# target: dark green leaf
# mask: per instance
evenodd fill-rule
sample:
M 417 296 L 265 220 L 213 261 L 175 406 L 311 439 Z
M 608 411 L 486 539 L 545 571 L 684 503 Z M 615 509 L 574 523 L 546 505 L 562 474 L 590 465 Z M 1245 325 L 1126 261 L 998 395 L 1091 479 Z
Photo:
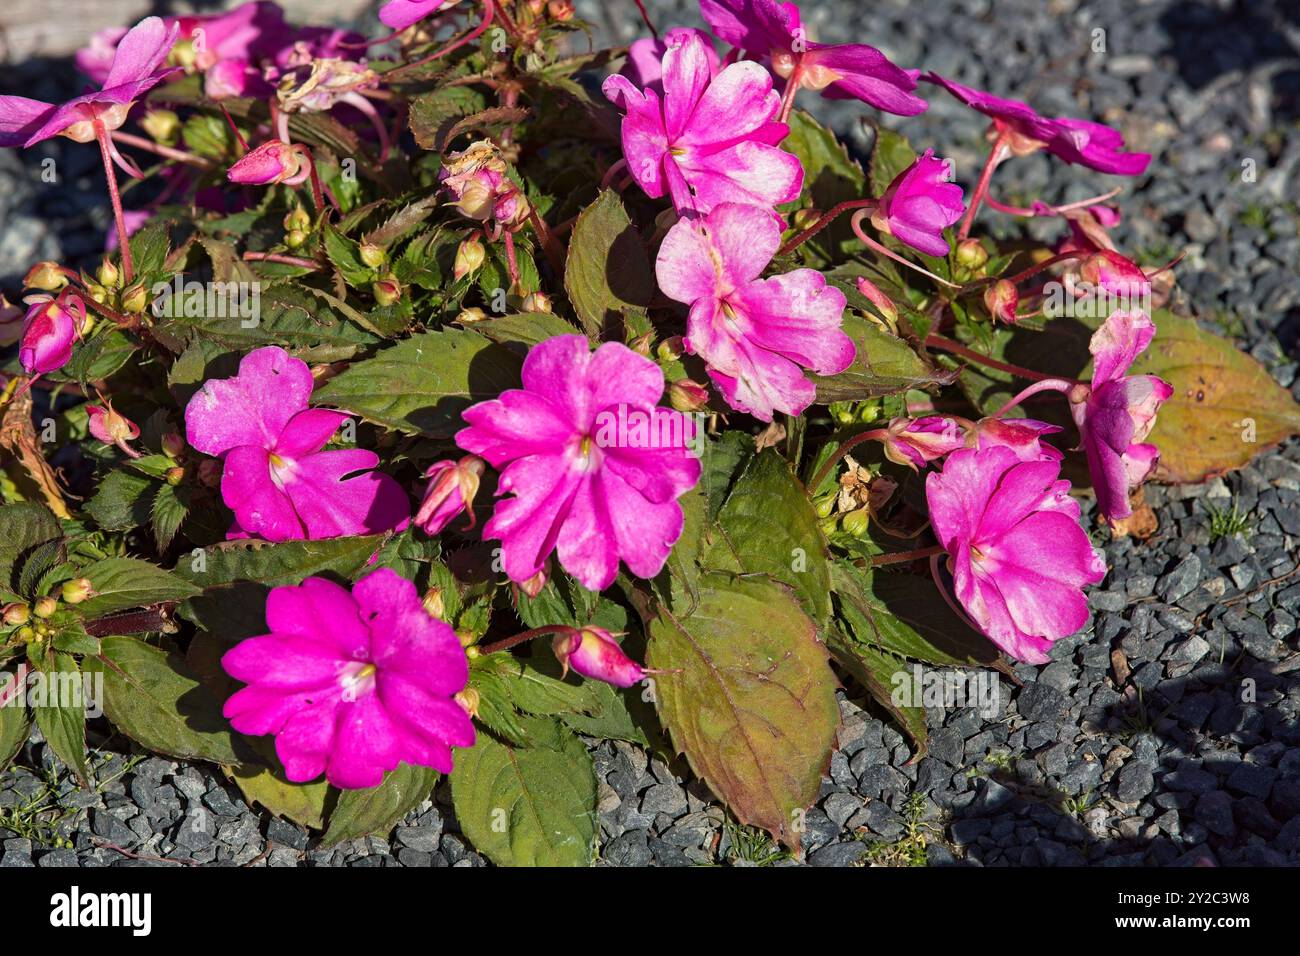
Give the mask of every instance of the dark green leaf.
M 323 843 L 328 846 L 366 835 L 386 836 L 399 821 L 428 798 L 439 777 L 437 770 L 402 763 L 394 770 L 385 775 L 383 783 L 374 788 L 342 791 L 330 816 Z
M 580 214 L 573 228 L 565 274 L 565 287 L 583 328 L 590 335 L 597 335 L 626 310 L 646 311 L 655 293 L 655 279 L 643 246 L 617 194 L 605 189 L 594 203 Z

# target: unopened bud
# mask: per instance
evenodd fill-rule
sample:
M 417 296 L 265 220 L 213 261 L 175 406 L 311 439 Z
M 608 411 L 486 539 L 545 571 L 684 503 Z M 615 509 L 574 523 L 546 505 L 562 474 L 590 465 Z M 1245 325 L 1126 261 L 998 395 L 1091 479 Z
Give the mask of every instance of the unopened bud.
M 985 304 L 990 314 L 994 320 L 1012 324 L 1017 321 L 1018 292 L 1016 286 L 1008 280 L 1000 280 L 985 290 L 984 297 Z
M 479 712 L 480 698 L 479 692 L 475 689 L 471 687 L 467 687 L 454 695 L 454 700 L 466 713 L 470 718 L 476 718 Z
M 171 458 L 176 458 L 183 454 L 186 447 L 186 443 L 183 437 L 177 432 L 168 432 L 162 436 L 161 444 L 164 454 Z
M 458 248 L 454 264 L 454 279 L 458 280 L 477 271 L 482 266 L 486 256 L 486 249 L 482 242 L 475 238 L 462 240 Z
M 298 206 L 286 215 L 283 221 L 283 224 L 286 231 L 305 231 L 309 229 L 311 225 L 311 217 L 303 207 Z
M 52 292 L 61 290 L 68 283 L 68 279 L 58 264 L 52 261 L 42 261 L 33 266 L 24 278 L 24 287 Z
M 861 537 L 865 535 L 869 526 L 869 510 L 864 507 L 841 516 L 841 527 L 844 532 L 854 537 Z
M 652 333 L 647 333 L 630 342 L 630 348 L 638 354 L 648 358 L 651 354 L 651 345 Z
M 61 590 L 62 599 L 69 604 L 79 604 L 93 594 L 92 583 L 89 579 L 84 577 L 73 580 L 64 583 Z
M 665 362 L 669 362 L 674 361 L 680 358 L 684 351 L 683 340 L 682 336 L 673 336 L 660 342 L 656 349 L 656 354 L 660 361 Z
M 570 0 L 550 0 L 547 4 L 547 12 L 551 19 L 561 22 L 567 21 L 573 18 L 575 12 L 574 5 Z
M 793 229 L 797 232 L 802 232 L 810 228 L 818 222 L 822 214 L 821 210 L 815 209 L 801 209 L 794 212 L 791 221 Z
M 390 274 L 372 283 L 372 293 L 377 303 L 381 306 L 391 306 L 400 300 L 402 296 L 402 286 L 395 276 Z
M 708 405 L 709 395 L 706 387 L 690 379 L 681 379 L 670 384 L 668 388 L 670 405 L 679 412 L 688 413 L 701 411 Z
M 308 233 L 302 230 L 295 229 L 288 232 L 285 237 L 285 244 L 289 249 L 298 249 L 308 241 Z
M 362 261 L 368 266 L 376 270 L 386 262 L 387 256 L 384 247 L 372 243 L 362 242 L 359 248 L 359 255 Z
M 138 314 L 143 312 L 148 302 L 147 292 L 143 284 L 137 284 L 124 292 L 121 301 L 123 310 L 129 314 Z
M 30 618 L 30 608 L 25 604 L 12 604 L 3 612 L 3 622 L 7 625 L 13 626 L 26 624 Z
M 462 310 L 458 315 L 456 321 L 460 324 L 471 324 L 485 320 L 489 317 L 483 309 L 476 307 L 470 307 Z
M 159 109 L 148 110 L 140 122 L 143 129 L 157 142 L 164 145 L 171 145 L 176 141 L 180 128 L 180 121 L 178 116 L 174 111 Z
M 33 606 L 33 614 L 38 618 L 44 619 L 48 618 L 54 614 L 58 607 L 58 601 L 49 595 L 38 599 Z
M 167 469 L 164 475 L 164 478 L 168 485 L 176 486 L 180 485 L 184 478 L 185 474 L 185 468 L 178 466 Z
M 436 586 L 428 589 L 422 600 L 423 607 L 430 616 L 441 620 L 445 620 L 445 607 L 442 588 Z
M 896 325 L 898 320 L 897 308 L 889 297 L 865 276 L 859 276 L 856 281 L 856 286 L 859 292 L 873 304 L 890 325 Z
M 987 251 L 979 240 L 967 238 L 958 243 L 956 249 L 956 259 L 959 264 L 971 270 L 976 270 L 986 264 L 989 258 Z
M 120 272 L 110 259 L 104 259 L 96 273 L 96 278 L 101 285 L 109 288 L 113 288 L 117 286 L 120 280 Z
M 570 668 L 585 677 L 603 681 L 617 687 L 630 687 L 643 679 L 645 672 L 641 666 L 625 654 L 611 633 L 598 627 L 589 626 L 581 629 L 571 629 L 558 633 L 552 641 L 553 650 L 565 675 Z
M 527 294 L 522 301 L 520 308 L 522 312 L 529 313 L 550 313 L 552 309 L 552 304 L 550 299 L 546 294 L 539 291 L 535 291 Z

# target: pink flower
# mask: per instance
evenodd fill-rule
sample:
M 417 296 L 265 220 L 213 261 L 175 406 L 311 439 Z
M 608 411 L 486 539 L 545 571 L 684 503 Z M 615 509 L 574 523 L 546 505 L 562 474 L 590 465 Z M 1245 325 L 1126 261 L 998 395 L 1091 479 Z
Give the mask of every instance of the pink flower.
M 232 182 L 249 185 L 266 185 L 280 183 L 295 185 L 304 181 L 310 174 L 310 160 L 304 155 L 300 146 L 288 144 L 277 139 L 267 141 L 249 152 L 229 167 L 226 177 Z
M 101 396 L 104 406 L 87 405 L 89 432 L 99 441 L 116 446 L 131 458 L 140 458 L 140 454 L 126 443 L 139 437 L 140 429 L 135 423 L 114 410 L 111 402 Z
M 1095 360 L 1091 388 L 1070 394 L 1070 409 L 1081 436 L 1100 513 L 1109 520 L 1130 516 L 1129 491 L 1144 482 L 1155 466 L 1160 451 L 1155 445 L 1143 442 L 1152 429 L 1159 406 L 1173 395 L 1172 385 L 1153 375 L 1129 376 L 1125 374 L 1138 355 L 1148 347 L 1157 329 L 1145 312 L 1114 312 L 1092 337 L 1089 348 Z
M 819 44 L 809 40 L 802 25 L 799 8 L 792 3 L 781 3 L 776 0 L 700 0 L 701 14 L 720 38 L 757 56 L 770 56 L 773 69 L 779 76 L 799 82 L 806 88 L 820 90 L 829 98 L 855 98 L 888 112 L 908 116 L 919 114 L 927 108 L 926 101 L 911 93 L 917 87 L 914 77 L 891 62 L 879 50 L 864 44 Z
M 755 61 L 734 62 L 712 77 L 708 46 L 698 33 L 682 31 L 671 38 L 662 60 L 662 94 L 654 83 L 639 91 L 625 76 L 613 75 L 604 80 L 604 94 L 627 112 L 622 124 L 622 144 L 629 171 L 649 197 L 657 198 L 669 193 L 677 211 L 692 210 L 704 214 L 721 202 L 743 202 L 769 207 L 798 198 L 804 173 L 797 157 L 775 146 L 789 133 L 787 125 L 773 121 L 780 108 L 780 96 L 773 90 L 771 75 Z
M 123 220 L 128 237 L 133 235 L 145 226 L 153 216 L 153 212 L 146 209 L 123 211 Z M 119 240 L 115 226 L 111 224 L 105 235 L 105 251 L 110 252 L 115 251 L 119 245 Z
M 442 8 L 454 5 L 459 0 L 391 0 L 379 9 L 379 19 L 387 26 L 396 31 L 404 30 L 420 20 Z
M 556 635 L 552 642 L 553 650 L 562 667 L 562 677 L 571 668 L 582 676 L 602 681 L 621 688 L 629 687 L 641 681 L 645 675 L 644 669 L 624 653 L 618 643 L 608 631 L 594 626 L 578 629 L 570 628 Z
M 117 129 L 123 124 L 134 101 L 172 72 L 162 65 L 178 35 L 175 23 L 169 29 L 158 17 L 148 17 L 131 29 L 120 41 L 101 90 L 85 94 L 61 104 L 52 104 L 17 96 L 0 96 L 0 146 L 30 146 L 61 133 L 77 142 L 88 142 L 96 138 L 96 123 L 106 130 Z
M 699 221 L 682 219 L 670 229 L 661 246 L 656 266 L 659 285 L 665 296 L 690 305 L 685 349 L 703 358 L 714 381 L 730 406 L 769 422 L 775 410 L 797 415 L 815 400 L 815 386 L 801 372 L 801 366 L 825 375 L 838 373 L 853 363 L 855 344 L 840 329 L 846 297 L 814 269 L 802 269 L 766 279 L 759 278 L 781 244 L 781 227 L 767 208 L 724 202 Z
M 409 518 L 409 503 L 404 491 L 393 478 L 373 470 L 380 461 L 374 452 L 361 449 L 321 450 L 348 415 L 344 412 L 306 407 L 314 384 L 306 363 L 271 345 L 245 355 L 235 378 L 208 380 L 189 402 L 185 413 L 188 443 L 199 451 L 223 458 L 222 496 L 237 518 L 234 533 L 254 534 L 271 541 L 324 538 L 382 532 L 397 527 Z
M 548 339 L 531 348 L 522 368 L 522 389 L 507 390 L 496 399 L 474 405 L 463 413 L 468 426 L 456 435 L 457 444 L 502 470 L 497 493 L 513 496 L 498 503 L 483 536 L 501 540 L 503 568 L 511 580 L 522 584 L 539 573 L 554 549 L 562 566 L 589 590 L 600 591 L 614 582 L 620 559 L 638 577 L 649 578 L 659 573 L 683 528 L 683 512 L 676 499 L 699 481 L 701 463 L 687 451 L 695 426 L 682 414 L 657 406 L 665 386 L 660 367 L 620 343 L 605 343 L 592 353 L 584 336 L 566 335 Z
M 1021 155 L 1043 148 L 1067 162 L 1083 165 L 1101 172 L 1119 175 L 1140 175 L 1152 159 L 1150 154 L 1123 152 L 1124 141 L 1121 134 L 1110 127 L 1084 120 L 1044 118 L 1026 104 L 967 87 L 932 73 L 926 73 L 920 79 L 942 86 L 964 103 L 992 118 L 997 129 L 1008 134 L 1011 151 Z
M 929 416 L 916 419 L 896 418 L 883 430 L 882 440 L 886 457 L 895 462 L 910 467 L 915 471 L 938 459 L 965 446 L 966 437 L 964 428 L 956 420 L 940 416 Z
M 949 166 L 944 162 L 934 158 L 933 150 L 928 150 L 890 183 L 872 215 L 872 222 L 876 227 L 928 255 L 941 257 L 948 255 L 949 245 L 942 231 L 960 219 L 964 210 L 961 187 L 947 179 Z
M 1088 609 L 1082 587 L 1101 581 L 1107 569 L 1079 524 L 1079 505 L 1068 495 L 1069 483 L 1060 479 L 1058 462 L 1021 462 L 1009 448 L 995 447 L 985 449 L 963 449 L 950 454 L 940 472 L 930 473 L 925 484 L 930 516 L 936 536 L 949 555 L 955 595 L 975 625 L 1013 658 L 1035 664 L 1046 663 L 1051 642 L 1076 632 L 1088 622 Z
M 425 476 L 429 480 L 423 500 L 415 518 L 415 523 L 431 536 L 438 534 L 461 512 L 469 512 L 469 527 L 473 528 L 474 516 L 470 509 L 477 493 L 485 462 L 473 455 L 463 457 L 457 462 L 447 460 L 436 462 L 426 471 Z
M 1117 252 L 1109 249 L 1099 249 L 1084 260 L 1080 268 L 1081 278 L 1106 295 L 1124 299 L 1132 305 L 1137 305 L 1139 300 L 1150 295 L 1151 289 L 1150 280 L 1138 265 Z
M 1059 426 L 1027 418 L 1002 418 L 990 417 L 982 419 L 975 424 L 976 447 L 983 449 L 1001 446 L 1009 449 L 1022 461 L 1060 461 L 1064 456 L 1058 449 L 1041 441 L 1044 435 L 1062 432 Z
M 629 79 L 633 86 L 653 89 L 662 97 L 663 57 L 669 48 L 686 42 L 689 36 L 698 36 L 703 44 L 709 68 L 709 78 L 714 77 L 722 66 L 710 38 L 701 32 L 690 28 L 672 28 L 664 32 L 664 39 L 642 38 L 635 41 L 628 47 L 627 62 L 621 74 Z
M 24 320 L 24 329 L 20 340 L 19 355 L 20 364 L 29 375 L 39 375 L 58 370 L 70 360 L 74 341 L 80 334 L 86 322 L 86 312 L 83 300 L 68 286 L 55 298 L 47 296 L 33 296 Z
M 274 588 L 266 603 L 267 634 L 242 641 L 222 657 L 223 668 L 233 677 L 248 684 L 227 699 L 223 712 L 236 731 L 255 736 L 274 734 L 276 751 L 290 781 L 307 782 L 324 773 L 330 785 L 349 789 L 373 787 L 401 762 L 451 772 L 453 765 L 451 747 L 472 747 L 476 735 L 469 716 L 453 698 L 467 684 L 468 668 L 464 652 L 451 627 L 426 612 L 413 584 L 385 567 L 358 581 L 350 591 L 326 579 L 310 576 L 299 585 Z

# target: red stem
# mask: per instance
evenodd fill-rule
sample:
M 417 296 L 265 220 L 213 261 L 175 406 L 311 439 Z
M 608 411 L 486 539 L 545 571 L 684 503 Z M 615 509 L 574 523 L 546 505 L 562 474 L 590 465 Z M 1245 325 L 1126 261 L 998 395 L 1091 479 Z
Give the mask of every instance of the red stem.
M 924 344 L 927 347 L 940 349 L 969 359 L 979 364 L 1033 381 L 1045 381 L 1055 377 L 1020 366 L 1000 361 L 984 355 L 943 336 L 931 334 L 926 337 Z
M 977 185 L 959 231 L 958 238 L 963 239 L 967 238 L 971 229 L 976 212 L 984 196 L 987 192 L 993 171 L 1003 158 L 1002 152 L 1007 135 L 1006 130 L 1000 129 L 993 143 L 983 168 Z
M 147 151 L 162 157 L 206 169 L 214 168 L 215 164 L 209 160 L 181 150 L 159 144 L 141 137 L 115 130 L 110 134 L 112 138 L 122 144 Z
M 127 231 L 116 177 L 110 150 L 109 135 L 102 121 L 96 117 L 93 124 L 97 140 L 99 144 L 111 201 L 114 213 L 125 279 L 125 285 L 129 285 L 134 279 L 134 271 L 129 242 L 129 235 Z
M 848 452 L 858 445 L 868 440 L 882 440 L 886 433 L 885 429 L 874 429 L 855 436 L 842 443 L 831 456 L 817 471 L 807 486 L 810 493 L 816 494 L 822 483 L 833 468 Z
M 643 20 L 653 36 L 657 41 L 659 38 L 659 34 L 648 14 L 642 0 L 634 0 L 637 7 Z
M 908 562 L 940 555 L 946 552 L 941 544 L 905 552 L 894 552 L 872 556 L 870 560 L 872 567 L 877 567 Z
M 871 198 L 843 201 L 822 214 L 820 218 L 811 226 L 787 241 L 777 252 L 778 256 L 788 254 L 824 229 L 841 214 L 852 209 L 874 207 L 878 200 Z
M 540 636 L 574 630 L 575 629 L 567 625 L 549 625 L 526 631 L 508 638 L 497 641 L 479 648 L 481 654 L 486 655 L 511 648 Z
M 484 11 L 483 18 L 477 26 L 463 37 L 453 41 L 441 49 L 430 55 L 392 71 L 390 75 L 403 71 L 412 69 L 443 57 L 478 38 L 492 22 L 496 11 L 494 0 L 484 0 Z

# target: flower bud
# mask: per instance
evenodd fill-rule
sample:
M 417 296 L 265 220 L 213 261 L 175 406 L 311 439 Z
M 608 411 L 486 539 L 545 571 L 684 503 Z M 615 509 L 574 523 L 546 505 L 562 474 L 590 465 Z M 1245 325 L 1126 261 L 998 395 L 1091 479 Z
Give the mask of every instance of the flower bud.
M 896 326 L 898 319 L 897 309 L 891 299 L 880 290 L 877 286 L 864 276 L 859 276 L 856 281 L 857 290 L 874 305 L 891 325 Z
M 173 431 L 169 431 L 162 436 L 161 443 L 163 452 L 166 456 L 174 459 L 183 454 L 186 447 L 185 439 L 178 433 Z
M 401 299 L 403 290 L 399 281 L 390 273 L 372 284 L 372 293 L 377 303 L 381 306 L 391 306 Z
M 148 302 L 147 291 L 142 283 L 134 285 L 123 293 L 121 303 L 123 310 L 129 314 L 138 314 L 143 312 Z
M 21 365 L 28 374 L 44 374 L 61 368 L 71 357 L 73 342 L 85 326 L 86 315 L 84 301 L 70 288 L 65 288 L 56 299 L 45 297 L 33 301 L 24 320 L 24 329 L 20 342 L 19 356 Z
M 359 245 L 359 256 L 364 263 L 371 268 L 377 269 L 385 264 L 387 257 L 386 252 L 383 247 L 373 243 L 364 242 Z
M 574 5 L 571 0 L 550 0 L 547 4 L 547 13 L 551 19 L 560 22 L 564 22 L 573 18 L 575 12 Z
M 58 601 L 54 598 L 50 596 L 45 596 L 36 600 L 32 610 L 33 613 L 37 618 L 44 619 L 48 618 L 56 612 L 58 607 Z
M 488 315 L 483 309 L 476 307 L 472 307 L 461 310 L 456 319 L 456 322 L 463 325 L 483 321 L 487 319 Z
M 535 291 L 527 294 L 524 298 L 521 304 L 520 311 L 527 313 L 550 313 L 552 310 L 552 303 L 550 299 L 546 294 L 539 291 Z
M 4 624 L 12 626 L 26 624 L 30 618 L 30 608 L 25 604 L 20 603 L 11 605 L 4 610 L 3 617 Z
M 486 249 L 482 242 L 475 238 L 471 238 L 462 241 L 458 248 L 454 265 L 454 279 L 458 280 L 477 271 L 482 266 L 486 256 Z
M 173 111 L 161 109 L 150 109 L 141 120 L 140 124 L 147 134 L 157 142 L 164 145 L 171 145 L 175 143 L 180 129 L 180 121 L 178 115 Z
M 445 606 L 442 588 L 435 586 L 429 588 L 422 600 L 423 607 L 430 616 L 440 620 L 445 620 Z
M 458 705 L 464 710 L 469 717 L 476 718 L 479 712 L 480 698 L 479 692 L 475 689 L 471 687 L 466 687 L 455 694 L 453 698 Z
M 869 529 L 870 515 L 869 509 L 864 507 L 850 512 L 841 517 L 840 524 L 843 531 L 853 537 L 862 537 L 866 535 Z
M 656 349 L 656 355 L 661 362 L 672 362 L 680 358 L 684 351 L 683 336 L 672 336 L 660 342 Z
M 120 279 L 120 273 L 118 269 L 111 260 L 105 258 L 102 262 L 96 273 L 96 279 L 103 286 L 109 288 L 114 288 L 118 286 Z
M 288 232 L 285 237 L 285 244 L 288 248 L 293 249 L 299 248 L 305 244 L 309 237 L 307 232 L 295 229 Z
M 795 232 L 802 232 L 810 228 L 818 222 L 822 215 L 822 211 L 814 208 L 795 210 L 791 220 L 792 227 Z
M 62 585 L 61 594 L 63 600 L 69 604 L 78 604 L 90 597 L 93 593 L 92 582 L 87 578 L 83 577 L 66 582 Z
M 105 406 L 87 405 L 89 420 L 89 431 L 96 438 L 106 444 L 113 444 L 132 458 L 138 458 L 140 454 L 126 444 L 129 440 L 133 440 L 139 436 L 140 430 L 134 423 L 113 409 L 111 403 L 100 396 Z
M 956 260 L 958 264 L 972 270 L 977 270 L 986 264 L 989 258 L 987 251 L 979 240 L 969 238 L 959 242 L 956 247 Z
M 582 676 L 603 681 L 617 687 L 629 687 L 641 681 L 645 675 L 644 669 L 624 653 L 618 643 L 608 631 L 592 626 L 579 629 L 567 629 L 557 634 L 552 643 L 554 653 L 561 664 L 563 675 L 571 668 Z
M 474 646 L 477 642 L 477 637 L 472 631 L 466 630 L 460 630 L 456 632 L 457 638 L 462 647 L 469 651 L 475 651 L 473 656 L 477 656 L 477 650 Z
M 38 263 L 31 268 L 24 278 L 24 287 L 51 292 L 59 291 L 68 284 L 68 278 L 59 265 L 52 261 L 47 260 Z
M 429 479 L 421 505 L 413 522 L 431 536 L 440 533 L 454 517 L 464 511 L 469 513 L 469 527 L 473 527 L 474 519 L 472 507 L 485 467 L 483 460 L 473 455 L 468 455 L 455 462 L 448 460 L 436 462 L 424 474 Z
M 310 161 L 304 156 L 300 147 L 275 140 L 270 140 L 248 153 L 229 167 L 227 177 L 230 182 L 248 185 L 266 185 L 280 183 L 295 185 L 304 181 L 310 173 Z
M 995 321 L 1001 321 L 1008 324 L 1013 324 L 1017 321 L 1018 292 L 1016 286 L 1008 280 L 999 280 L 984 291 L 984 302 L 990 314 Z
M 549 576 L 544 568 L 519 585 L 523 593 L 531 599 L 536 598 L 545 587 Z
M 185 478 L 185 469 L 179 465 L 168 469 L 164 474 L 164 479 L 166 483 L 172 486 L 179 486 Z
M 15 636 L 19 641 L 31 643 L 38 639 L 37 633 L 33 627 L 29 626 L 23 626 L 16 632 Z
M 638 337 L 629 344 L 629 347 L 638 354 L 648 358 L 651 354 L 651 341 L 654 333 L 647 333 Z
M 688 378 L 676 381 L 670 384 L 668 388 L 670 405 L 677 411 L 685 413 L 699 412 L 708 406 L 709 394 L 706 387 Z
M 966 437 L 964 429 L 957 420 L 939 416 L 931 416 L 915 419 L 895 418 L 885 430 L 883 441 L 885 454 L 888 459 L 916 470 L 965 446 Z
M 301 206 L 297 206 L 284 217 L 283 224 L 286 231 L 305 231 L 311 228 L 311 218 L 307 211 Z

